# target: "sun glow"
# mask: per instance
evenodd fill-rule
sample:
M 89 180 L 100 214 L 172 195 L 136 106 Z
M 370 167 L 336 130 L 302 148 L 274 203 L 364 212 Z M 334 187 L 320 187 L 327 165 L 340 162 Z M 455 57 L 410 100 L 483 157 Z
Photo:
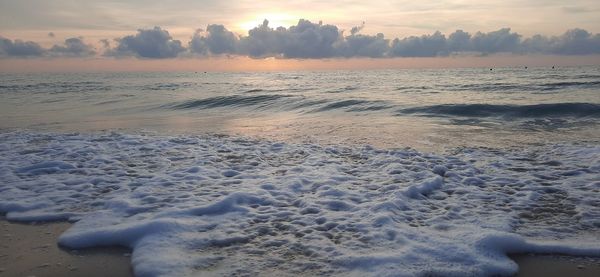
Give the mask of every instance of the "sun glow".
M 262 24 L 266 18 L 269 22 L 269 26 L 272 28 L 276 28 L 282 26 L 287 28 L 292 25 L 296 24 L 301 17 L 295 15 L 284 13 L 266 13 L 250 17 L 238 24 L 239 30 L 245 33 L 250 30 Z

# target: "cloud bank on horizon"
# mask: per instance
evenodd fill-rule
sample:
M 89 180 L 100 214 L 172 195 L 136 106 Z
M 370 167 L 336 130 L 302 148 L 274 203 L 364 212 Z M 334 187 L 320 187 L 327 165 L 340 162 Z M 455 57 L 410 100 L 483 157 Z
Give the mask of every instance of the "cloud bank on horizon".
M 524 54 L 581 55 L 600 54 L 600 34 L 594 34 L 582 29 L 572 29 L 559 36 L 551 36 L 535 35 L 527 38 L 506 28 L 486 33 L 482 32 L 471 33 L 458 30 L 446 36 L 439 31 L 425 35 L 391 39 L 386 38 L 384 34 L 368 35 L 359 33 L 365 25 L 352 28 L 348 34 L 335 25 L 312 22 L 308 20 L 300 19 L 297 24 L 287 28 L 283 27 L 271 28 L 268 20 L 248 31 L 248 36 L 241 36 L 227 29 L 224 25 L 210 24 L 204 29 L 198 29 L 186 44 L 173 38 L 168 31 L 160 27 L 137 30 L 137 33 L 110 40 L 100 40 L 102 51 L 98 51 L 93 45 L 85 43 L 81 37 L 69 38 L 62 43 L 45 49 L 38 43 L 31 41 L 13 40 L 0 36 L 0 57 L 6 58 L 23 57 L 91 57 L 99 55 L 109 57 L 134 57 L 144 59 L 161 59 L 181 57 L 187 58 L 229 55 L 236 56 L 248 56 L 254 58 L 265 58 L 269 57 L 298 59 L 349 58 L 437 57 L 458 54 L 483 55 L 501 53 Z
M 55 45 L 48 49 L 44 48 L 37 43 L 32 41 L 24 41 L 17 39 L 15 41 L 0 36 L 0 57 L 87 57 L 96 55 L 97 53 L 93 46 L 84 43 L 82 38 L 78 37 L 66 39 L 62 45 Z

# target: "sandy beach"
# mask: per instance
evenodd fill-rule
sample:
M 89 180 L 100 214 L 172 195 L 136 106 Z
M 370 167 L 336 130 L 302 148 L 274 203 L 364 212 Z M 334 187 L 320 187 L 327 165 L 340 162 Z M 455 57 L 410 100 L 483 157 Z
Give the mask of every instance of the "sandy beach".
M 600 258 L 596 257 L 577 257 L 567 256 L 545 255 L 539 255 L 522 254 L 518 255 L 513 255 L 510 257 L 519 264 L 519 273 L 514 276 L 517 277 L 532 277 L 536 276 L 555 277 L 569 276 L 588 277 L 593 277 L 600 276 Z
M 118 277 L 133 276 L 130 264 L 130 252 L 127 248 L 118 247 L 100 248 L 81 250 L 69 250 L 58 247 L 57 242 L 58 238 L 71 224 L 66 222 L 52 223 L 13 223 L 1 218 L 0 223 L 2 234 L 2 239 L 0 243 L 0 276 L 35 276 L 39 277 L 68 276 L 84 276 L 88 277 L 113 276 Z

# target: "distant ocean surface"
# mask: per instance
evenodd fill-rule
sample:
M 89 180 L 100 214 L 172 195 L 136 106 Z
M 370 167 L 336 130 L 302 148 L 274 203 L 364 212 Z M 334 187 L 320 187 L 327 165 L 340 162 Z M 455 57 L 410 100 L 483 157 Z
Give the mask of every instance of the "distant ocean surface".
M 13 221 L 66 220 L 78 222 L 60 238 L 60 245 L 77 248 L 104 245 L 121 245 L 133 248 L 132 263 L 137 276 L 251 275 L 460 276 L 511 275 L 518 269 L 506 253 L 526 252 L 600 256 L 600 67 L 521 68 L 503 68 L 235 73 L 197 72 L 29 74 L 0 74 L 0 211 Z
M 129 73 L 0 75 L 0 128 L 31 128 L 43 130 L 94 131 L 108 129 L 145 130 L 180 133 L 222 133 L 300 142 L 368 144 L 385 147 L 413 147 L 426 150 L 443 150 L 447 147 L 468 146 L 508 146 L 551 141 L 597 140 L 600 114 L 600 67 L 568 67 L 564 68 L 497 68 L 409 70 L 296 72 L 274 73 Z

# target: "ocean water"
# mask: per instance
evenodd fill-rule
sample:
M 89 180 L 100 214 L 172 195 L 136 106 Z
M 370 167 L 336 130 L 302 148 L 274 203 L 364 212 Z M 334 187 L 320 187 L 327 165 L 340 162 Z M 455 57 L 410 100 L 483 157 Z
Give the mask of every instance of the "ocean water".
M 133 249 L 132 262 L 136 276 L 246 275 L 461 276 L 512 275 L 518 266 L 507 257 L 508 253 L 525 252 L 600 256 L 600 67 L 568 67 L 564 68 L 529 68 L 342 71 L 258 73 L 101 73 L 0 75 L 0 211 L 13 221 L 68 220 L 76 223 L 58 240 L 61 245 L 74 248 L 121 244 Z
M 126 73 L 1 75 L 0 80 L 0 109 L 2 113 L 0 128 L 29 128 L 52 131 L 147 130 L 161 133 L 190 134 L 216 133 L 258 137 L 281 141 L 305 142 L 310 141 L 322 144 L 366 144 L 382 147 L 410 147 L 427 151 L 442 151 L 455 147 L 522 145 L 537 142 L 571 142 L 598 138 L 597 123 L 600 113 L 600 67 L 568 67 L 556 69 L 547 68 L 451 69 L 417 70 L 345 71 L 266 73 Z

